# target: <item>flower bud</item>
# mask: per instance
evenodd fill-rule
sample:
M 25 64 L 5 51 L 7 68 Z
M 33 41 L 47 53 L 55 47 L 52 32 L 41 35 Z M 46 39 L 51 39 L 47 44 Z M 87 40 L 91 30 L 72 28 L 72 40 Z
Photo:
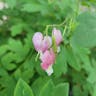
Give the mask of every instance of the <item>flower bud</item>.
M 36 51 L 38 51 L 38 52 L 42 50 L 42 45 L 41 47 L 42 43 L 43 37 L 42 33 L 38 32 L 36 32 L 33 37 L 32 40 L 34 46 Z
M 58 45 L 63 41 L 62 35 L 60 30 L 58 30 L 55 28 L 53 28 L 52 34 L 55 38 L 57 46 Z

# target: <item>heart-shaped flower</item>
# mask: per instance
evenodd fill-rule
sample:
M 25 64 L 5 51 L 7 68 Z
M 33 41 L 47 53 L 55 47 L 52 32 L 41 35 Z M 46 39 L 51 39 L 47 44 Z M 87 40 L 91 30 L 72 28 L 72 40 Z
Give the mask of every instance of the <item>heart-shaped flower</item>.
M 52 66 L 55 62 L 55 54 L 53 50 L 52 49 L 45 51 L 40 57 L 41 61 L 42 61 L 41 65 L 42 69 L 46 71 L 48 75 L 51 75 L 53 72 Z
M 50 36 L 45 36 L 44 38 L 41 32 L 36 32 L 33 37 L 32 40 L 36 51 L 39 52 L 45 52 L 45 51 L 49 49 L 47 48 L 50 48 L 52 44 L 52 40 Z
M 54 29 L 53 27 L 52 34 L 55 38 L 57 46 L 58 45 L 63 41 L 63 37 L 62 36 L 61 31 L 55 28 Z

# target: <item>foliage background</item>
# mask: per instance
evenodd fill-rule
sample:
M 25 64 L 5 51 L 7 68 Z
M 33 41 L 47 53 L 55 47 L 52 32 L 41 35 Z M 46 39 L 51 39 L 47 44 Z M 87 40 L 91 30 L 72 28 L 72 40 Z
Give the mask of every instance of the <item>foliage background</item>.
M 94 0 L 2 0 L 7 3 L 8 3 L 9 8 L 2 10 L 0 10 L 0 20 L 2 20 L 2 16 L 4 15 L 8 16 L 8 20 L 3 21 L 3 23 L 0 27 L 0 96 L 96 96 L 96 78 L 95 73 L 96 75 L 96 1 Z M 34 49 L 34 47 L 32 44 L 32 40 L 31 40 L 34 33 L 38 31 L 43 32 L 41 33 L 45 34 L 47 30 L 48 34 L 51 34 L 52 26 L 47 27 L 49 26 L 47 25 L 53 25 L 60 29 L 63 35 L 64 30 L 65 31 L 63 44 L 61 46 L 61 51 L 56 60 L 56 64 L 54 66 L 54 73 L 52 76 L 48 77 L 46 73 L 41 69 L 39 59 L 36 63 L 35 59 L 37 54 Z

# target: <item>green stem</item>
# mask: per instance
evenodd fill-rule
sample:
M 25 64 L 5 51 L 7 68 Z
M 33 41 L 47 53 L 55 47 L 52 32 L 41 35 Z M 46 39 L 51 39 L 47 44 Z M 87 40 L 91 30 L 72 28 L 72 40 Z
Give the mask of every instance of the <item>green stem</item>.
M 40 54 L 40 52 L 38 52 L 38 54 L 36 56 L 35 61 L 37 61 Z
M 67 26 L 65 26 L 63 33 L 63 38 L 66 32 Z
M 47 25 L 46 26 L 45 31 L 46 37 L 48 35 L 48 31 L 49 27 L 55 27 L 64 26 L 64 25 L 68 19 L 69 18 L 65 19 L 62 23 L 58 24 L 54 24 L 50 25 L 51 24 Z

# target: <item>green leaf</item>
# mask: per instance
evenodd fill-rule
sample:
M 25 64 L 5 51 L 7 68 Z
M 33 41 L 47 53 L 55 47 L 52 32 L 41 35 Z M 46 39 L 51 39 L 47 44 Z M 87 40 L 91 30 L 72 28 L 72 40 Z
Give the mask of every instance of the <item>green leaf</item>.
M 34 91 L 35 96 L 39 96 L 40 92 L 43 87 L 49 80 L 47 77 L 42 77 L 44 78 L 40 77 L 37 79 L 36 79 L 32 85 L 33 93 Z
M 0 76 L 0 95 L 1 96 L 13 96 L 14 90 L 16 83 L 14 79 L 13 80 L 13 76 L 12 78 L 9 74 L 9 77 L 8 75 L 1 78 Z M 2 91 L 1 89 L 2 87 L 3 89 Z M 1 94 L 2 94 L 3 95 L 1 95 Z
M 13 25 L 11 28 L 11 35 L 13 36 L 17 36 L 15 35 L 21 34 L 24 28 L 25 24 L 21 23 L 22 24 Z
M 78 20 L 79 24 L 75 31 L 74 32 L 74 33 L 71 39 L 71 42 L 74 46 L 74 44 L 79 46 L 91 48 L 96 46 L 96 14 L 87 12 L 86 13 L 80 14 L 78 18 L 77 17 L 77 22 Z
M 63 74 L 67 72 L 67 68 L 66 55 L 66 48 L 62 47 L 62 48 L 59 54 L 56 59 L 56 62 L 53 67 L 54 67 L 54 73 L 56 77 L 62 76 L 60 75 Z
M 66 57 L 67 55 L 67 61 L 69 65 L 73 68 L 78 71 L 80 71 L 82 66 L 81 65 L 80 61 L 79 60 L 76 56 L 76 55 L 71 48 L 67 48 L 67 52 L 66 50 L 67 54 Z
M 96 84 L 95 82 L 93 89 L 93 91 L 92 96 L 96 96 Z
M 0 46 L 0 56 L 1 56 L 7 52 L 8 48 L 8 46 L 7 45 L 4 45 Z
M 1 62 L 5 69 L 10 70 L 12 70 L 16 68 L 16 64 L 14 63 L 12 63 L 15 59 L 14 55 L 15 57 L 14 53 L 8 52 L 10 53 L 8 53 L 1 58 Z
M 12 9 L 16 6 L 17 0 L 6 0 L 6 2 L 11 9 L 12 7 Z
M 54 88 L 54 92 L 53 96 L 70 96 L 68 95 L 69 93 L 69 84 L 67 83 L 62 84 L 64 83 L 58 85 Z
M 54 85 L 52 81 L 50 80 L 44 85 L 45 86 L 41 89 L 40 94 L 39 96 L 52 96 L 53 92 L 52 94 L 54 86 Z
M 34 96 L 32 91 L 30 87 L 29 88 L 29 84 L 28 86 L 27 83 L 21 79 L 20 79 L 17 84 L 14 92 L 14 96 Z
M 11 38 L 11 40 L 10 38 L 8 44 L 8 48 L 11 52 L 15 53 L 16 61 L 16 62 L 20 62 L 25 59 L 26 55 L 27 55 L 26 50 L 25 48 L 24 50 L 24 47 L 21 41 L 20 40 L 16 40 Z M 17 56 L 17 57 L 16 58 L 16 56 Z
M 82 92 L 82 88 L 78 85 L 75 85 L 73 88 L 73 96 L 88 96 L 88 91 L 87 93 L 84 89 Z
M 20 10 L 25 11 L 30 13 L 31 12 L 38 12 L 42 10 L 43 9 L 41 5 L 39 4 L 31 3 L 33 4 L 24 4 L 22 9 Z
M 91 83 L 92 84 L 96 83 L 96 68 L 92 68 L 92 70 L 90 70 L 89 77 L 88 75 L 87 81 Z

